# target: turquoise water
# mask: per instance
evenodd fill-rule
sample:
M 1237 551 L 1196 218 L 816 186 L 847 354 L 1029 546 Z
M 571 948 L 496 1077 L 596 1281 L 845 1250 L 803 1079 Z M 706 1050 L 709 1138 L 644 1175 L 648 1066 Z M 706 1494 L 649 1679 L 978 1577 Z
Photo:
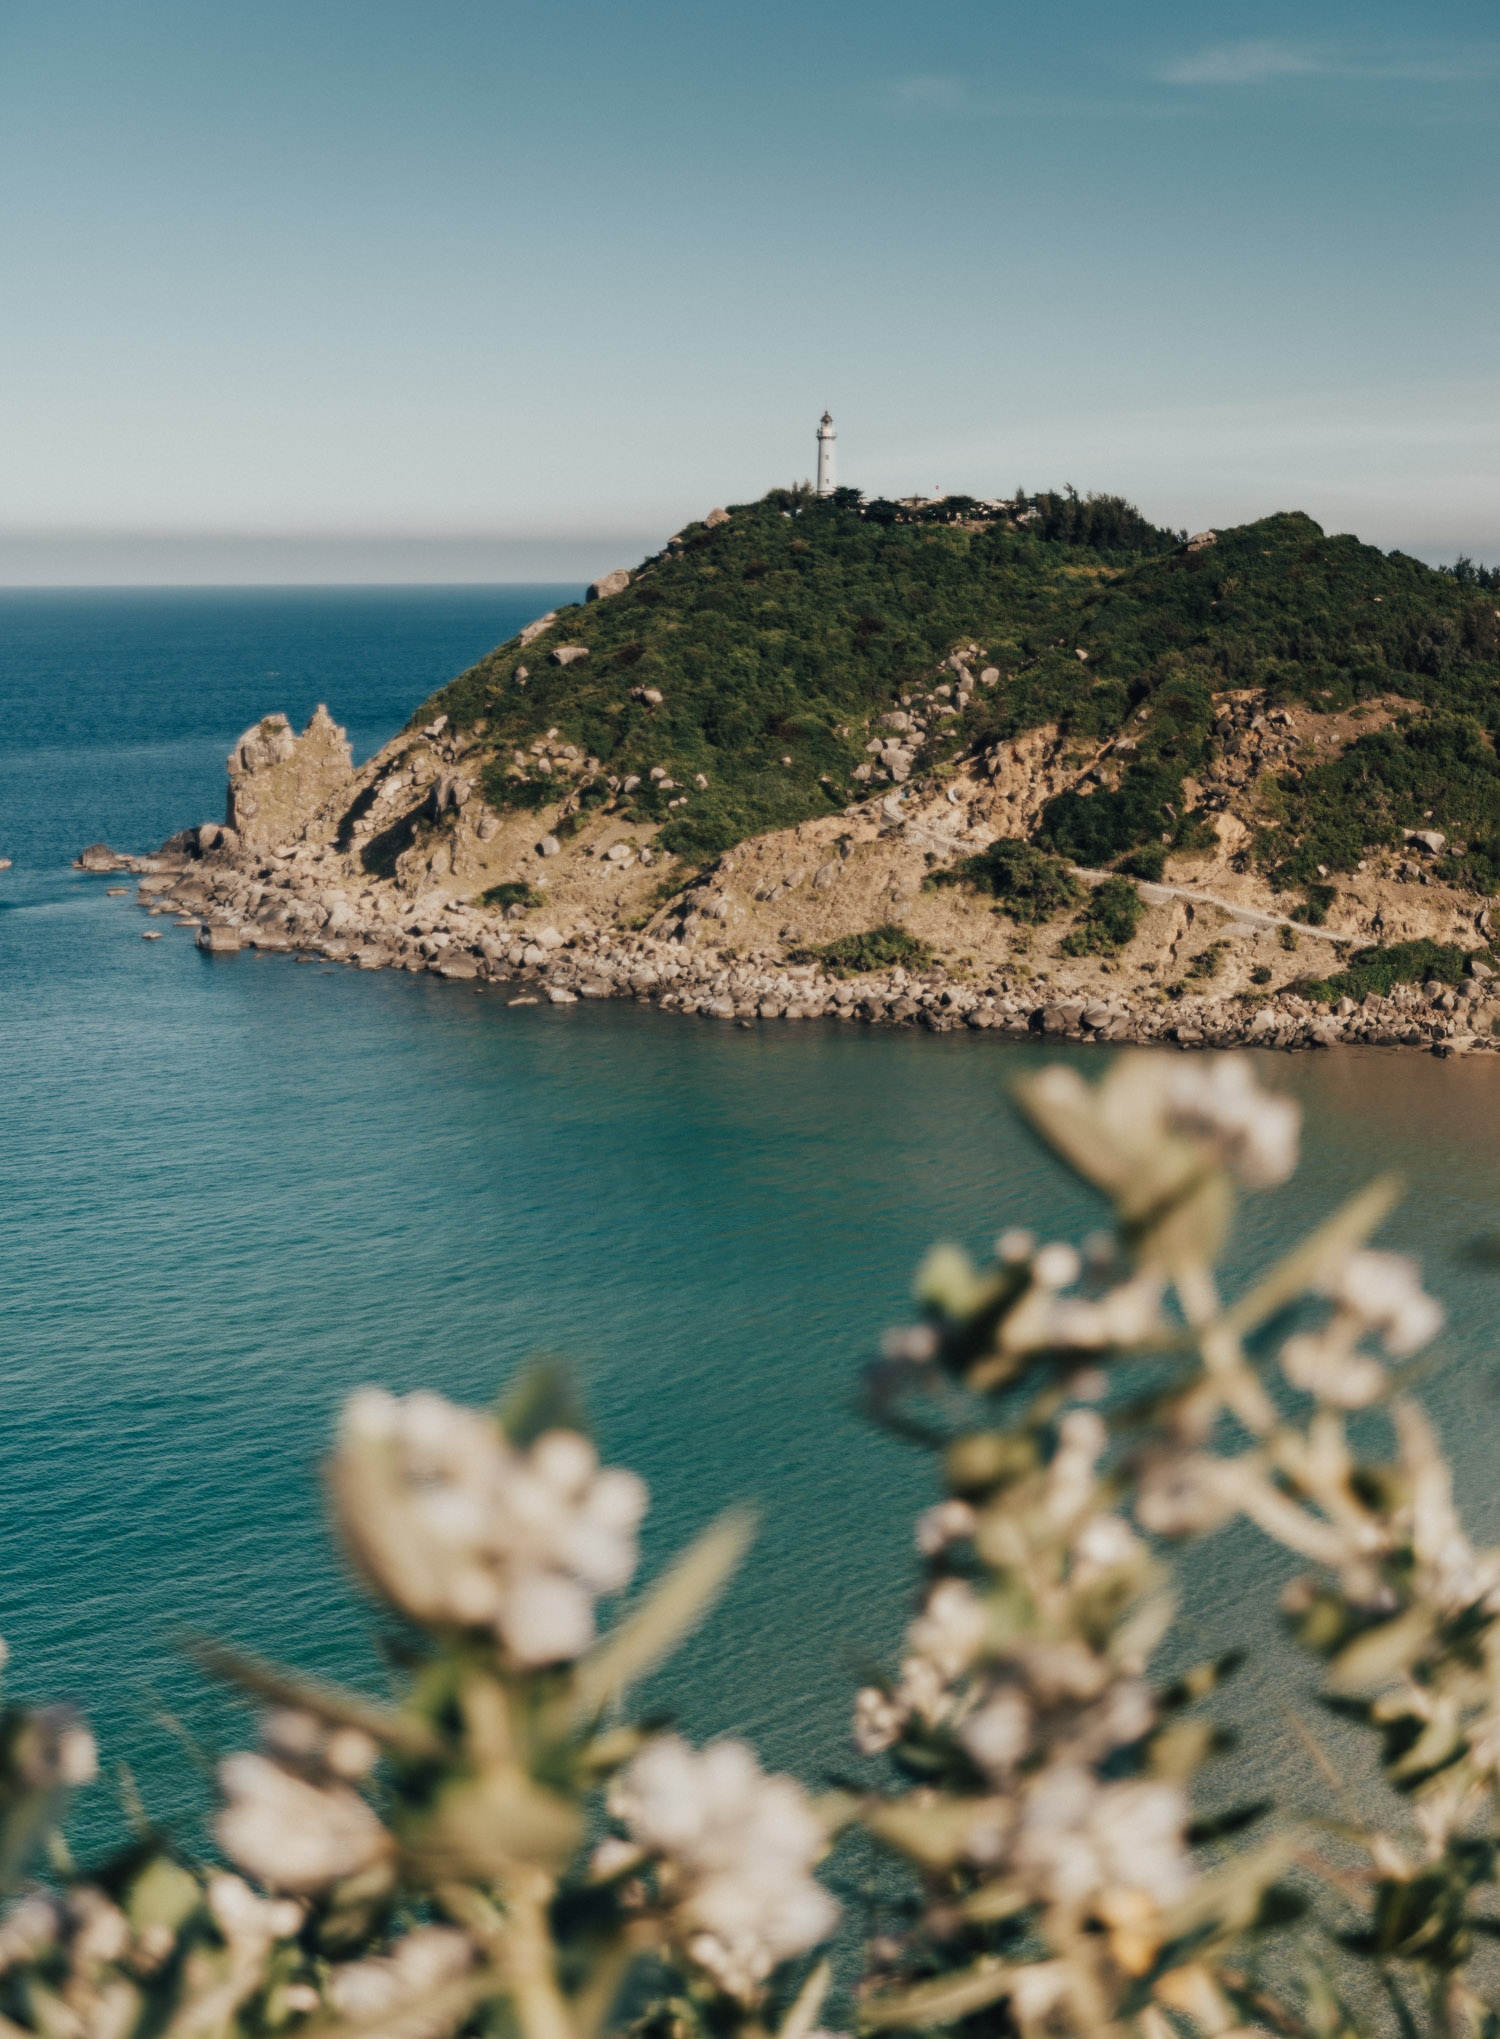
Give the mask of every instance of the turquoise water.
M 564 1353 L 578 1370 L 607 1453 L 651 1482 L 647 1571 L 730 1499 L 751 1498 L 764 1512 L 757 1549 L 720 1609 L 659 1683 L 694 1734 L 735 1728 L 808 1777 L 842 1763 L 849 1692 L 860 1665 L 892 1648 L 903 1620 L 912 1512 L 929 1496 L 928 1464 L 864 1424 L 853 1403 L 860 1366 L 903 1303 L 915 1257 L 936 1236 L 980 1246 L 1005 1222 L 1078 1235 L 1098 1212 L 1022 1134 L 1006 1106 L 1007 1082 L 1039 1052 L 1025 1043 L 809 1025 L 740 1030 L 619 1005 L 508 1009 L 497 994 L 423 978 L 310 969 L 270 955 L 207 960 L 181 931 L 144 944 L 138 911 L 67 868 L 87 840 L 140 848 L 222 809 L 223 753 L 253 716 L 325 700 L 365 753 L 432 687 L 569 589 L 0 596 L 0 849 L 17 867 L 0 875 L 0 1620 L 18 1693 L 79 1698 L 95 1714 L 107 1763 L 130 1759 L 153 1810 L 193 1838 L 203 1795 L 181 1739 L 202 1755 L 243 1729 L 232 1708 L 183 1664 L 176 1639 L 193 1626 L 329 1671 L 375 1679 L 366 1606 L 346 1588 L 324 1537 L 316 1468 L 341 1396 L 364 1379 L 485 1399 L 532 1354 Z M 1243 1253 L 1266 1252 L 1378 1166 L 1402 1167 L 1413 1193 L 1390 1237 L 1423 1254 L 1454 1319 L 1429 1388 L 1480 1532 L 1497 1536 L 1494 1278 L 1453 1248 L 1500 1222 L 1499 1067 L 1356 1051 L 1266 1064 L 1307 1101 L 1317 1153 L 1292 1190 L 1251 1206 Z M 1232 1535 L 1194 1561 L 1179 1647 L 1270 1641 L 1276 1576 L 1251 1536 Z M 1273 1724 L 1286 1665 L 1268 1646 L 1248 1674 L 1251 1716 Z M 1296 1764 L 1268 1725 L 1250 1753 L 1263 1768 Z M 102 1838 L 115 1816 L 99 1792 L 84 1833 Z

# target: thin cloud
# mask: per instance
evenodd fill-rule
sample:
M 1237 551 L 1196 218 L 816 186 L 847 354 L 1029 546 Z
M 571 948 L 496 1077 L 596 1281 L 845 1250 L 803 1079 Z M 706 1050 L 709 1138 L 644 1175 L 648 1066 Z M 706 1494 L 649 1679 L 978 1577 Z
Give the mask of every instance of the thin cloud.
M 1412 52 L 1380 56 L 1354 53 L 1323 45 L 1263 40 L 1217 45 L 1171 61 L 1154 73 L 1160 82 L 1178 86 L 1255 86 L 1296 79 L 1315 79 L 1450 84 L 1493 74 L 1494 50 L 1471 51 L 1463 55 Z
M 891 101 L 899 111 L 917 113 L 954 112 L 964 108 L 967 97 L 964 81 L 952 76 L 941 74 L 919 74 L 892 82 L 888 90 Z

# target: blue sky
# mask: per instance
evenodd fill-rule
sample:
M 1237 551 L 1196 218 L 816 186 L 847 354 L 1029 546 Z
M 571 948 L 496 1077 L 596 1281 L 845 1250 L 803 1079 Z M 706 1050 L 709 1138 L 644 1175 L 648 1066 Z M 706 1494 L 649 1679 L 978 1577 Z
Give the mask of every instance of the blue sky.
M 1499 19 L 1492 6 L 1087 4 L 1004 0 L 758 0 L 758 5 L 477 0 L 0 0 L 0 580 L 518 578 L 597 570 L 632 558 L 693 515 L 810 472 L 817 414 L 836 414 L 842 478 L 877 494 L 1062 485 L 1123 490 L 1158 520 L 1200 528 L 1300 505 L 1328 525 L 1435 557 L 1500 557 Z

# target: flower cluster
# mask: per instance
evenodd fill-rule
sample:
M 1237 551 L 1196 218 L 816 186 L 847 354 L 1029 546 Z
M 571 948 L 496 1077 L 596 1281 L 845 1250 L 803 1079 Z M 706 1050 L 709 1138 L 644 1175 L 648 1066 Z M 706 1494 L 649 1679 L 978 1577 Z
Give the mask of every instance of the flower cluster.
M 381 1390 L 365 1388 L 347 1404 L 333 1477 L 343 1526 L 357 1560 L 379 1588 L 411 1617 L 436 1627 L 489 1628 L 519 1666 L 534 1667 L 577 1658 L 594 1639 L 594 1601 L 624 1588 L 638 1563 L 637 1532 L 648 1501 L 643 1483 L 628 1471 L 600 1468 L 592 1444 L 572 1430 L 549 1430 L 524 1451 L 512 1446 L 492 1419 L 426 1392 L 399 1399 Z
M 727 1739 L 697 1752 L 675 1735 L 651 1741 L 632 1761 L 610 1790 L 609 1809 L 625 1827 L 637 1850 L 654 1860 L 660 1896 L 670 1909 L 674 1936 L 691 1960 L 736 1999 L 751 2001 L 776 1965 L 826 1939 L 837 1919 L 837 1905 L 811 1874 L 828 1845 L 824 1828 L 800 1787 L 789 1777 L 764 1773 L 748 1745 Z M 605 1874 L 619 1865 L 618 1845 L 606 1844 L 595 1865 Z
M 1362 1409 L 1384 1397 L 1389 1385 L 1385 1369 L 1374 1355 L 1360 1349 L 1365 1338 L 1377 1338 L 1390 1358 L 1410 1357 L 1433 1338 L 1444 1322 L 1441 1306 L 1424 1292 L 1417 1263 L 1400 1254 L 1363 1250 L 1342 1255 L 1317 1286 L 1336 1305 L 1330 1320 L 1319 1332 L 1295 1335 L 1282 1346 L 1279 1363 L 1289 1384 L 1336 1408 Z
M 225 1801 L 216 1824 L 216 1837 L 225 1855 L 269 1890 L 309 1896 L 382 1866 L 393 1854 L 394 1841 L 366 1800 L 341 1778 L 303 1775 L 285 1757 L 244 1750 L 228 1757 L 219 1765 L 219 1782 Z

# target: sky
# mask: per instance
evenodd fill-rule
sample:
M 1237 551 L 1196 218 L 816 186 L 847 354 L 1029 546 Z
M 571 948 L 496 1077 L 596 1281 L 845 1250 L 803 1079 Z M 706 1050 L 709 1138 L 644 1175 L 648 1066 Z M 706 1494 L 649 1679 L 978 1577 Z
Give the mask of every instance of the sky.
M 1297 506 L 1328 527 L 1435 559 L 1500 559 L 1500 15 L 1479 3 L 1193 5 L 1177 0 L 783 0 L 528 0 L 0 0 L 0 582 L 470 581 L 584 577 L 633 561 L 691 518 L 812 473 L 817 416 L 835 414 L 840 479 L 871 494 L 1000 493 L 1065 485 L 1125 493 L 1158 522 L 1200 530 Z

